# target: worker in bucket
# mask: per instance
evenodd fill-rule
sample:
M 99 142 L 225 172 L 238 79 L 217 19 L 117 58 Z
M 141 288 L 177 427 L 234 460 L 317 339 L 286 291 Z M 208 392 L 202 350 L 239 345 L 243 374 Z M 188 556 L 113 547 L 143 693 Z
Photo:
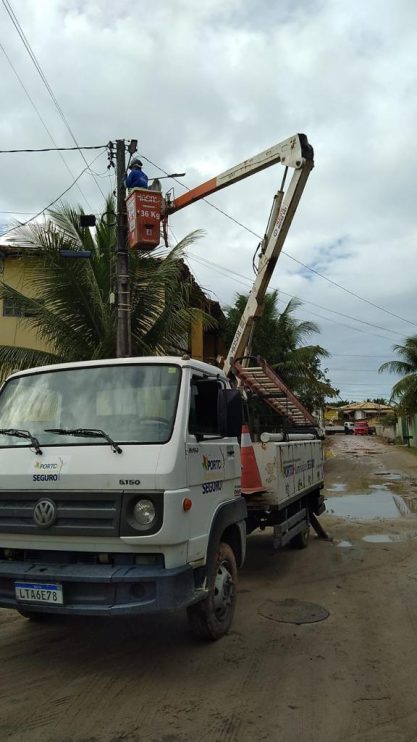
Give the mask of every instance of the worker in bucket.
M 137 188 L 148 188 L 148 177 L 142 170 L 142 161 L 138 158 L 133 158 L 129 166 L 130 172 L 125 178 L 125 185 L 128 189 Z

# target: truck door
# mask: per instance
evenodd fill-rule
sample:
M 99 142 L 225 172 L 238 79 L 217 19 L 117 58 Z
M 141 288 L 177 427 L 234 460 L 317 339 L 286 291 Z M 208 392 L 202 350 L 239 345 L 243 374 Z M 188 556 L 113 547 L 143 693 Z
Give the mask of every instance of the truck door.
M 190 513 L 191 517 L 196 519 L 193 532 L 207 535 L 213 513 L 219 503 L 233 498 L 236 494 L 240 494 L 240 455 L 238 441 L 234 439 L 221 437 L 217 417 L 217 399 L 218 391 L 222 386 L 222 381 L 215 378 L 194 375 L 191 381 L 189 418 L 186 439 L 187 483 L 193 503 L 193 507 Z M 199 538 L 189 547 L 197 551 L 193 556 L 197 558 Z

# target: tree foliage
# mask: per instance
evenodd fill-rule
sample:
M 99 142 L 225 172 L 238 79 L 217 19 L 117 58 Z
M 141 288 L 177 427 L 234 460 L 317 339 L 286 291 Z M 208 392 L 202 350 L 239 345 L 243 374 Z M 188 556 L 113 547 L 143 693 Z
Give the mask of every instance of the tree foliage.
M 33 223 L 20 229 L 13 242 L 19 245 L 24 262 L 25 282 L 30 289 L 31 297 L 4 283 L 0 283 L 0 299 L 14 301 L 33 332 L 50 350 L 44 351 L 22 347 L 0 345 L 0 364 L 3 376 L 14 370 L 44 364 L 116 357 L 117 306 L 110 302 L 110 294 L 115 291 L 116 267 L 114 201 L 109 197 L 104 213 L 100 218 L 94 231 L 79 227 L 81 210 L 66 206 L 51 212 L 45 225 Z M 202 318 L 205 326 L 214 326 L 215 322 L 201 310 L 195 297 L 195 286 L 189 274 L 185 272 L 180 259 L 185 249 L 202 234 L 196 230 L 165 255 L 131 252 L 129 262 L 131 299 L 132 355 L 158 355 L 170 353 L 178 354 L 187 350 L 191 322 Z M 91 250 L 90 259 L 66 259 L 60 255 L 60 250 L 80 250 Z
M 379 369 L 380 373 L 386 371 L 400 375 L 403 377 L 393 386 L 391 394 L 391 402 L 398 404 L 398 411 L 406 415 L 414 415 L 417 411 L 417 334 L 407 338 L 403 345 L 397 344 L 393 346 L 393 350 L 398 353 L 399 359 L 383 363 Z
M 305 345 L 306 340 L 313 334 L 320 332 L 317 324 L 310 321 L 298 321 L 293 313 L 303 305 L 299 299 L 292 298 L 281 313 L 278 309 L 278 290 L 266 294 L 262 316 L 256 321 L 252 344 L 252 355 L 259 355 L 266 359 L 293 392 L 297 394 L 306 407 L 311 410 L 322 406 L 325 398 L 337 396 L 338 391 L 332 387 L 321 366 L 321 361 L 329 356 L 328 352 L 320 345 Z M 226 328 L 226 347 L 230 346 L 239 321 L 247 301 L 247 295 L 238 294 L 233 306 L 226 308 L 227 323 Z

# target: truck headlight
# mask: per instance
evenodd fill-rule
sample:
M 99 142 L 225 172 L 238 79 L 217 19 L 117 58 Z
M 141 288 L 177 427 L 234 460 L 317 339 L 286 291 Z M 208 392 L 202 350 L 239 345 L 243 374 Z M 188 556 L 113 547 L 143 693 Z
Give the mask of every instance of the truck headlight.
M 133 508 L 133 515 L 134 519 L 138 525 L 146 528 L 151 526 L 156 517 L 156 510 L 153 502 L 149 499 L 141 498 L 136 503 Z
M 140 492 L 131 492 L 123 493 L 121 506 L 119 535 L 122 537 L 129 536 L 139 536 L 152 535 L 158 532 L 161 528 L 163 524 L 164 512 L 164 491 Z

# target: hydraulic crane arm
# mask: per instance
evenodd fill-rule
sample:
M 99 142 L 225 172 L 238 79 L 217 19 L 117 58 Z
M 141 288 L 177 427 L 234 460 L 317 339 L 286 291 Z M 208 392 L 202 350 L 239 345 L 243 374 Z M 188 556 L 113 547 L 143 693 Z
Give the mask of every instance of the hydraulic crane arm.
M 173 200 L 166 196 L 161 215 L 165 222 L 169 215 L 205 197 L 276 163 L 281 163 L 285 168 L 282 186 L 275 197 L 266 233 L 262 243 L 257 274 L 244 311 L 224 363 L 224 372 L 229 375 L 234 359 L 249 354 L 255 318 L 261 315 L 265 295 L 277 261 L 309 175 L 314 165 L 314 152 L 305 134 L 299 133 L 268 149 L 244 161 Z M 283 190 L 286 174 L 289 168 L 293 169 L 293 174 L 285 195 Z
M 201 199 L 234 183 L 258 172 L 276 163 L 282 163 L 285 167 L 302 168 L 307 160 L 313 162 L 313 151 L 304 134 L 297 134 L 280 143 L 244 161 L 173 200 L 166 200 L 165 209 L 165 214 L 169 215 Z
M 291 181 L 285 194 L 280 190 L 276 196 L 259 260 L 258 271 L 245 308 L 234 337 L 225 359 L 223 370 L 229 374 L 234 359 L 247 355 L 251 337 L 254 321 L 262 312 L 262 307 L 265 295 L 277 261 L 309 175 L 314 165 L 314 153 L 305 136 L 300 134 L 287 141 L 298 142 L 299 151 L 303 150 L 304 156 L 283 164 L 295 168 Z M 293 149 L 298 148 L 295 143 Z

